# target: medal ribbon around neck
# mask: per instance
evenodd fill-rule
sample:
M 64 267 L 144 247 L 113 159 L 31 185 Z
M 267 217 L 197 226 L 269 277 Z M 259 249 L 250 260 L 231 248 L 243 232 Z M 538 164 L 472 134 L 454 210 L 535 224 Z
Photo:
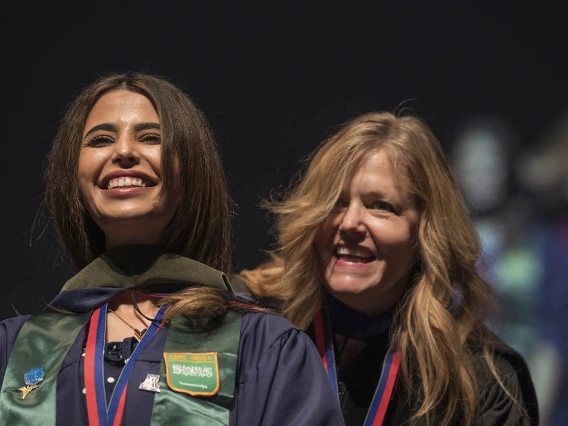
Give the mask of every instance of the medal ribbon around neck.
M 90 322 L 85 353 L 84 374 L 89 425 L 96 426 L 119 426 L 122 420 L 129 376 L 134 368 L 136 359 L 148 344 L 160 327 L 160 322 L 167 306 L 161 306 L 158 312 L 132 354 L 125 364 L 117 382 L 107 409 L 104 378 L 104 356 L 107 312 L 108 306 L 105 304 L 93 312 Z
M 317 313 L 314 322 L 316 346 L 323 362 L 334 392 L 339 399 L 337 374 L 335 360 L 333 336 L 326 307 L 322 307 Z
M 379 382 L 369 408 L 364 424 L 364 426 L 382 426 L 390 400 L 393 392 L 400 363 L 400 352 L 388 352 L 384 361 Z M 333 333 L 325 304 L 318 312 L 314 320 L 315 338 L 315 343 L 335 393 L 339 399 L 338 384 L 333 339 Z

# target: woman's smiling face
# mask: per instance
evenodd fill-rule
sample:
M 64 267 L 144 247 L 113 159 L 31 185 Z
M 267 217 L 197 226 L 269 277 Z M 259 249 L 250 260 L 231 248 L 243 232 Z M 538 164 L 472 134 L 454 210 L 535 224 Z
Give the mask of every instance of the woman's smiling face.
M 393 171 L 385 148 L 372 151 L 357 164 L 344 183 L 341 194 L 334 210 L 318 229 L 315 240 L 315 246 L 325 272 L 325 286 L 332 295 L 351 307 L 369 314 L 378 314 L 391 308 L 400 298 L 409 279 L 410 272 L 417 258 L 417 230 L 419 218 L 419 212 L 412 196 L 400 186 Z
M 78 180 L 81 194 L 85 205 L 92 218 L 103 231 L 105 235 L 107 249 L 123 244 L 157 244 L 160 240 L 162 232 L 175 213 L 176 203 L 175 193 L 166 197 L 159 197 L 163 187 L 161 176 L 161 133 L 159 117 L 150 100 L 141 94 L 125 90 L 115 90 L 104 95 L 97 101 L 87 118 L 84 129 L 78 165 Z

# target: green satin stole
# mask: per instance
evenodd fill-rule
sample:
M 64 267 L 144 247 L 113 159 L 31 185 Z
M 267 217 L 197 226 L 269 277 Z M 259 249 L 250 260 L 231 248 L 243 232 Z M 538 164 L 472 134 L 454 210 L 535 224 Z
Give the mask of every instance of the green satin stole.
M 9 360 L 0 395 L 0 425 L 35 425 L 48 426 L 55 425 L 56 417 L 56 398 L 57 378 L 63 361 L 81 329 L 90 318 L 91 312 L 78 314 L 44 313 L 31 316 L 23 326 L 17 338 Z M 212 320 L 202 319 L 190 320 L 184 317 L 174 318 L 169 327 L 164 352 L 181 352 L 188 353 L 217 352 L 221 386 L 217 395 L 209 397 L 193 397 L 187 394 L 171 391 L 166 381 L 164 360 L 160 370 L 160 392 L 155 394 L 151 424 L 153 426 L 172 424 L 178 425 L 189 424 L 198 426 L 229 425 L 229 412 L 234 398 L 236 366 L 240 339 L 241 313 L 229 311 L 224 317 L 208 331 L 202 331 Z M 24 386 L 24 373 L 35 367 L 44 367 L 45 377 L 39 387 L 33 390 L 22 400 L 22 393 L 17 389 Z
M 56 384 L 61 365 L 79 331 L 90 316 L 89 312 L 75 315 L 66 315 L 58 313 L 46 313 L 32 316 L 26 321 L 17 338 L 9 359 L 0 395 L 0 425 L 55 425 L 56 389 Z M 30 392 L 24 400 L 18 388 L 25 386 L 24 379 L 24 374 L 34 367 L 43 367 L 45 376 L 39 387 Z

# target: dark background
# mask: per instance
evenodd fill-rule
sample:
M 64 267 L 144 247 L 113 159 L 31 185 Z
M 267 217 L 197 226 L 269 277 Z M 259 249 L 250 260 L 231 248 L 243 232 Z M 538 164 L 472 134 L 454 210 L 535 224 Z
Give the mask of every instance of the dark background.
M 530 7 L 517 2 L 333 2 L 202 2 L 173 6 L 166 2 L 93 3 L 86 7 L 4 1 L 2 5 L 2 69 L 4 204 L 3 296 L 0 305 L 0 319 L 12 315 L 12 304 L 20 312 L 33 312 L 56 294 L 71 271 L 58 255 L 58 247 L 48 233 L 38 240 L 32 230 L 43 192 L 43 161 L 65 106 L 83 86 L 107 71 L 142 70 L 162 74 L 185 88 L 206 113 L 216 133 L 226 165 L 232 197 L 236 204 L 234 220 L 234 268 L 254 267 L 270 243 L 269 220 L 256 204 L 274 187 L 287 184 L 302 160 L 336 125 L 357 114 L 371 110 L 410 107 L 428 121 L 448 150 L 456 130 L 463 121 L 478 114 L 495 114 L 510 123 L 522 147 L 536 143 L 545 128 L 566 109 L 568 89 L 566 57 L 568 5 L 564 2 L 533 2 Z

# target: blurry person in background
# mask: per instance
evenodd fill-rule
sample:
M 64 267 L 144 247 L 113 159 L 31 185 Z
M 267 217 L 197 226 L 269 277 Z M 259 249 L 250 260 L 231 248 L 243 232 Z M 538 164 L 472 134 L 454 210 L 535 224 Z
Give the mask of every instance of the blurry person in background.
M 511 178 L 512 170 L 510 161 L 515 145 L 512 132 L 504 122 L 494 117 L 479 117 L 468 121 L 457 131 L 458 135 L 452 146 L 452 165 L 457 179 L 464 194 L 466 202 L 479 221 L 482 218 L 489 218 L 491 213 L 500 210 L 511 190 L 512 182 Z
M 527 354 L 532 371 L 541 409 L 542 424 L 546 426 L 568 426 L 568 326 L 568 242 L 568 110 L 552 124 L 524 155 L 517 161 L 515 169 L 521 187 L 530 194 L 538 209 L 533 222 L 541 229 L 542 265 L 542 279 L 538 295 L 538 341 Z
M 488 323 L 494 331 L 527 359 L 534 378 L 543 425 L 568 425 L 567 385 L 562 383 L 568 351 L 568 334 L 562 325 L 568 309 L 568 240 L 566 213 L 566 180 L 568 117 L 562 120 L 529 150 L 523 150 L 508 125 L 497 117 L 479 117 L 466 122 L 459 132 L 452 149 L 452 164 L 482 243 L 483 254 L 478 264 L 479 271 L 495 286 L 499 299 L 500 308 Z
M 514 157 L 518 150 L 518 143 L 510 127 L 497 117 L 478 117 L 465 122 L 458 133 L 451 150 L 452 165 L 468 206 L 482 245 L 482 255 L 478 263 L 479 272 L 496 287 L 501 307 L 489 321 L 492 328 L 506 341 L 525 356 L 537 338 L 537 296 L 542 279 L 542 256 L 538 242 L 539 237 L 533 221 L 534 211 L 534 202 L 519 190 L 514 173 Z

